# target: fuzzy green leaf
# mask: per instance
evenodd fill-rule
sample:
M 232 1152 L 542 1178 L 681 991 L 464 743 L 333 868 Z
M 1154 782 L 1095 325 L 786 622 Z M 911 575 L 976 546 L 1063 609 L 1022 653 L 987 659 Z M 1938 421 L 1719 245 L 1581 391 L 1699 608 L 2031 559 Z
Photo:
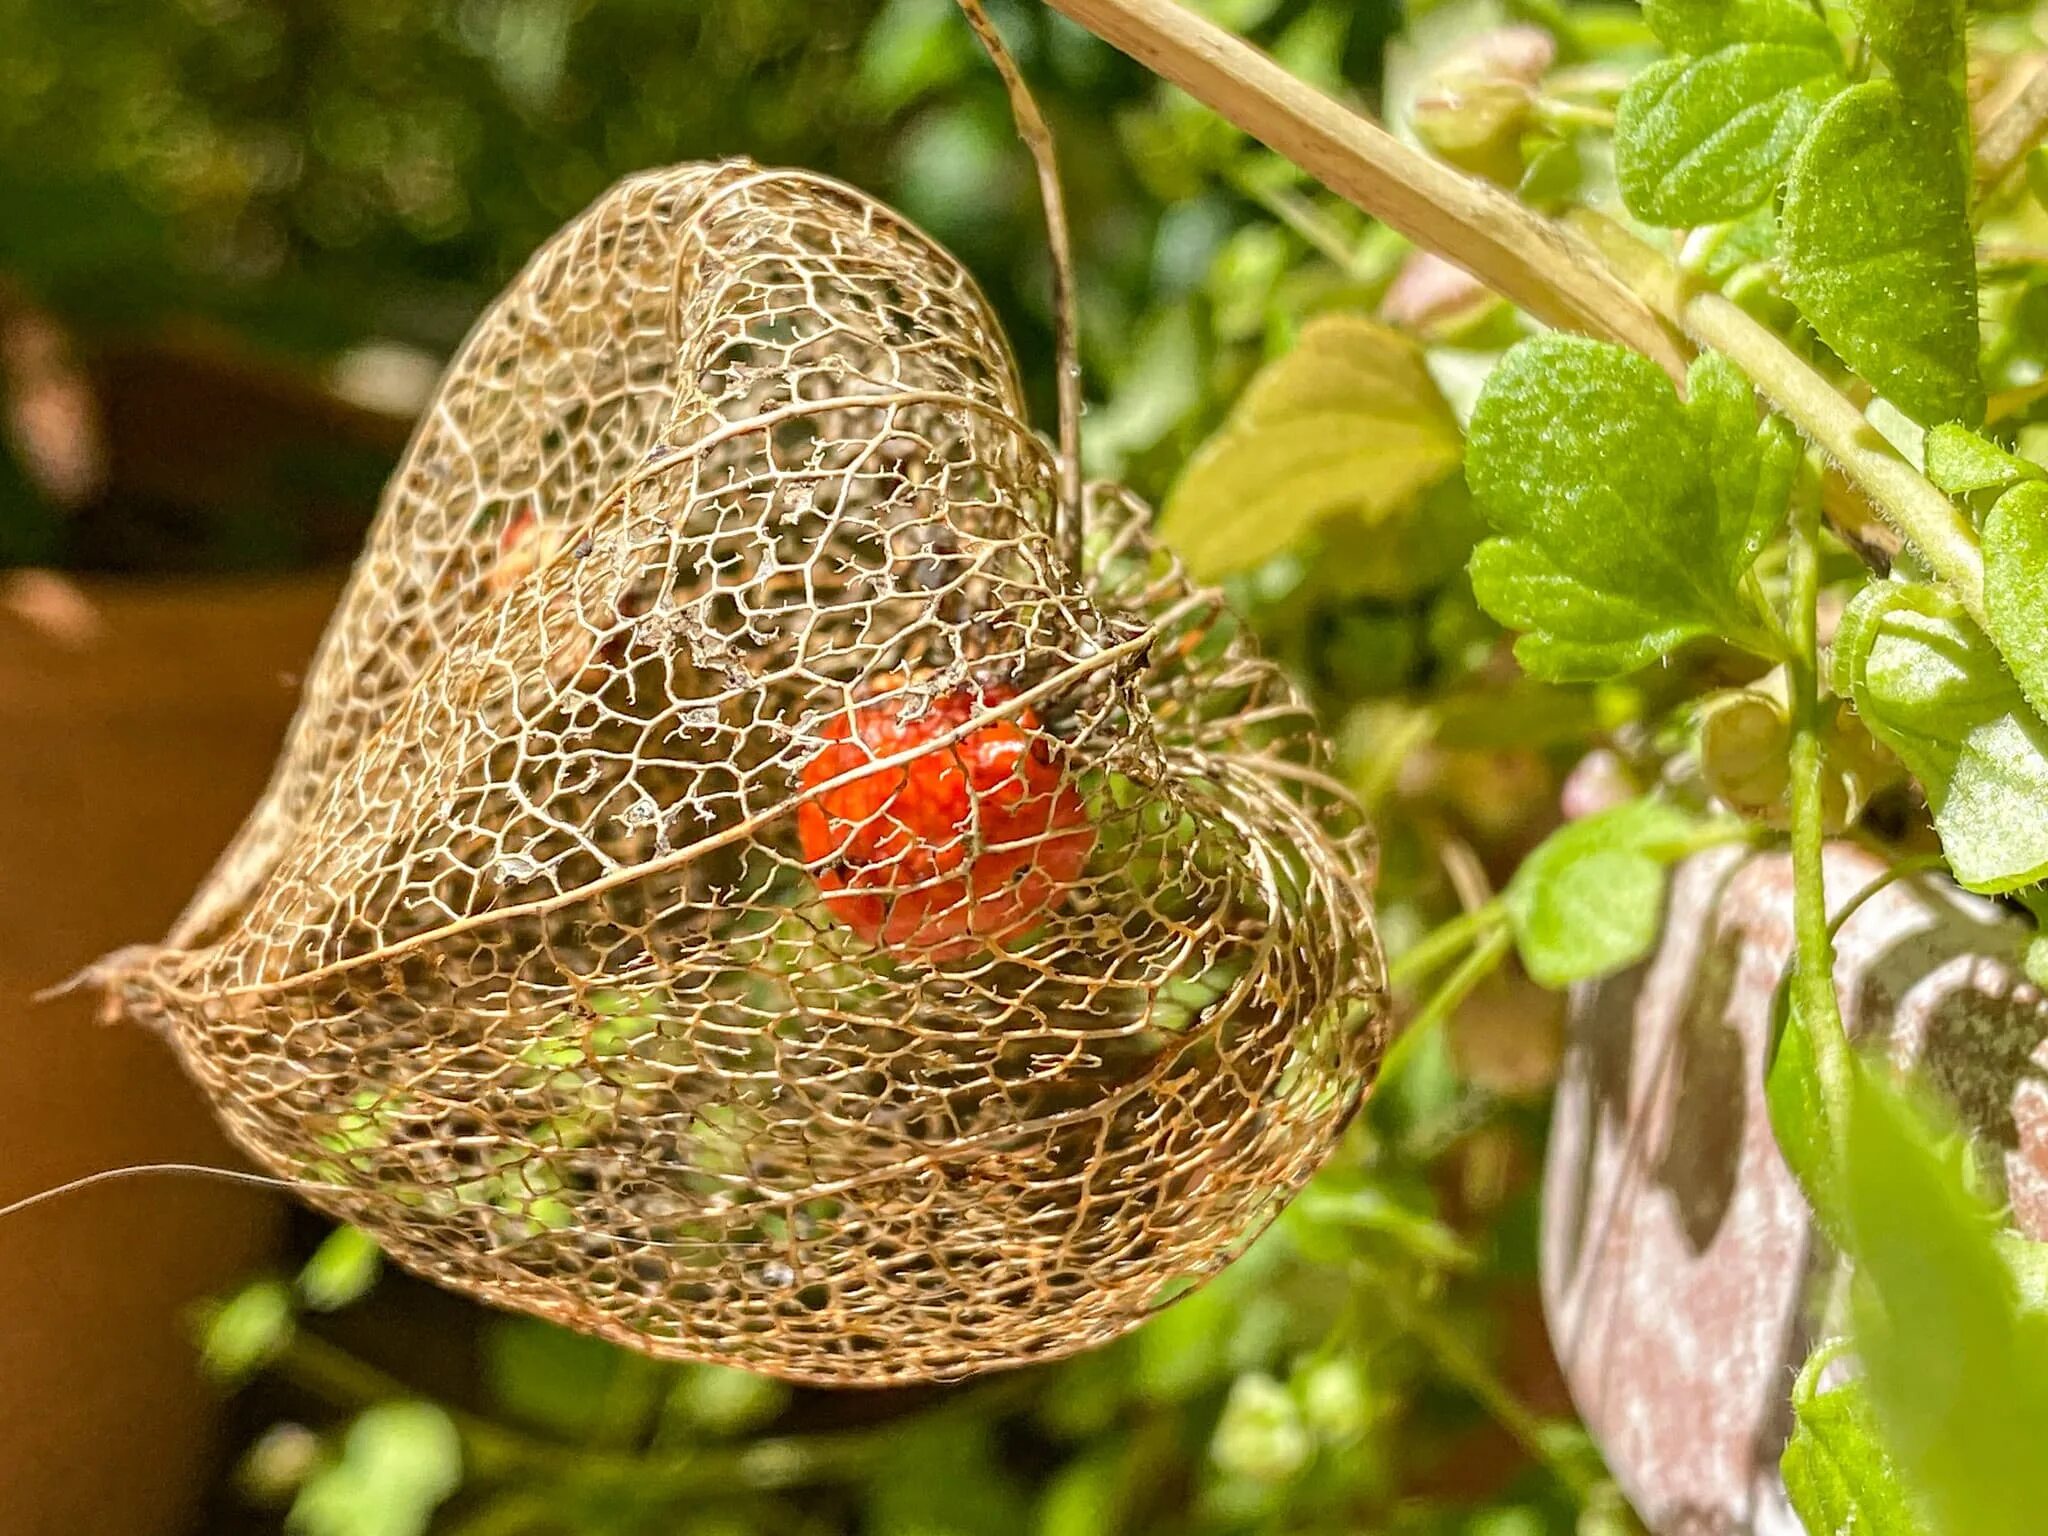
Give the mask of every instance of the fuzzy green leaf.
M 1842 1225 L 1840 1171 L 1835 1149 L 1835 1131 L 1819 1072 L 1808 1021 L 1790 1003 L 1788 988 L 1778 994 L 1788 1013 L 1766 1079 L 1766 1107 L 1775 1142 L 1826 1232 L 1838 1235 Z M 1824 1020 L 1821 1027 L 1835 1028 L 1833 1020 Z
M 1656 800 L 1636 800 L 1570 823 L 1555 832 L 1522 863 L 1503 895 L 1525 969 L 1542 986 L 1557 987 L 1617 971 L 1645 957 L 1654 945 L 1660 927 L 1668 864 L 1682 853 L 1693 823 L 1681 812 Z
M 1731 44 L 1750 42 L 1788 43 L 1831 48 L 1834 41 L 1825 21 L 1801 0 L 1644 0 L 1643 17 L 1657 38 L 1676 52 L 1703 54 Z
M 1643 70 L 1621 96 L 1615 130 L 1616 171 L 1629 211 L 1650 224 L 1685 226 L 1733 220 L 1763 202 L 1778 185 L 1789 158 L 1823 104 L 1844 87 L 1835 51 L 1774 43 L 1742 43 L 1694 59 L 1666 61 Z
M 1874 583 L 1860 591 L 1844 613 L 1833 647 L 1836 691 L 1851 699 L 1867 729 L 1894 752 L 1924 787 L 1952 874 L 1964 887 L 1989 894 L 2007 891 L 2048 878 L 2048 729 L 2034 713 L 1995 649 L 1944 591 L 1898 583 Z
M 1802 454 L 1798 436 L 1782 418 L 1768 416 L 1758 425 L 1756 397 L 1745 375 L 1727 358 L 1712 352 L 1702 354 L 1689 369 L 1687 413 L 1703 443 L 1715 506 L 1714 545 L 1723 561 L 1722 573 L 1731 586 L 1744 576 L 1765 545 L 1781 527 Z
M 1985 594 L 1993 639 L 2035 713 L 2048 715 L 2048 485 L 2031 480 L 2006 492 L 1994 505 L 1984 525 Z
M 1714 633 L 1754 641 L 1754 619 L 1741 590 L 1742 577 L 1783 512 L 1797 447 L 1782 427 L 1757 424 L 1754 396 L 1733 365 L 1708 355 L 1693 367 L 1690 405 L 1681 405 L 1664 374 L 1638 355 L 1604 344 L 1554 334 L 1518 344 L 1490 375 L 1472 417 L 1466 472 L 1481 509 L 1499 536 L 1475 552 L 1471 572 L 1480 604 L 1496 619 L 1525 633 L 1516 651 L 1530 671 L 1551 679 L 1590 679 L 1635 669 L 1692 638 Z
M 1855 1335 L 1872 1405 L 1901 1472 L 1922 1495 L 1939 1536 L 2035 1536 L 2048 1502 L 2048 1317 L 2025 1307 L 1999 1242 L 1997 1213 L 1968 1189 L 1953 1136 L 1937 1133 L 1896 1090 L 1865 1068 L 1858 1070 L 1849 1114 L 1847 1240 L 1860 1272 Z
M 1405 511 L 1457 466 L 1462 448 L 1456 419 L 1424 365 L 1422 350 L 1411 338 L 1356 314 L 1332 313 L 1309 322 L 1292 350 L 1264 368 L 1246 389 L 1225 426 L 1194 454 L 1161 514 L 1160 532 L 1198 578 L 1209 579 L 1257 564 L 1282 550 L 1331 513 L 1350 512 L 1372 523 Z
M 1500 623 L 1522 632 L 1515 644 L 1515 656 L 1528 673 L 1548 681 L 1594 681 L 1640 669 L 1688 640 L 1713 632 L 1711 624 L 1700 621 L 1671 621 L 1654 606 L 1601 592 L 1558 570 L 1539 547 L 1519 539 L 1490 538 L 1474 551 L 1469 568 L 1475 595 L 1482 608 Z
M 1962 91 L 1966 61 L 1966 7 L 1963 0 L 1859 0 L 1850 8 L 1872 48 L 1903 88 L 1912 94 L 1934 88 Z
M 1787 292 L 1822 339 L 1898 407 L 1923 424 L 1959 420 L 1973 425 L 1984 416 L 1984 391 L 1978 367 L 1979 338 L 1975 252 L 1968 215 L 1967 181 L 1950 136 L 1933 128 L 1888 80 L 1853 87 L 1825 106 L 1789 166 L 1781 225 L 1781 250 Z
M 1838 1351 L 1823 1348 L 1807 1360 L 1791 1393 L 1796 1425 L 1781 1458 L 1781 1472 L 1790 1501 L 1808 1532 L 1852 1532 L 1859 1536 L 1924 1536 L 1925 1528 L 1913 1512 L 1879 1432 L 1862 1382 L 1853 1381 L 1824 1392 L 1819 1388 L 1820 1375 Z
M 2039 480 L 2045 477 L 2042 468 L 2009 452 L 1978 433 L 1953 424 L 1941 424 L 1928 431 L 1923 449 L 1926 476 L 1945 492 L 1955 495 L 2008 487 L 2024 480 Z

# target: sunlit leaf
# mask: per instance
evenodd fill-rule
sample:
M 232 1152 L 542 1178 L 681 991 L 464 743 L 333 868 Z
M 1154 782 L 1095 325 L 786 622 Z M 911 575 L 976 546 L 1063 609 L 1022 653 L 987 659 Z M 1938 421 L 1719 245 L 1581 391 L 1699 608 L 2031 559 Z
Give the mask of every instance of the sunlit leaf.
M 1966 172 L 1947 133 L 1933 130 L 1891 81 L 1872 81 L 1840 94 L 1823 109 L 1789 167 L 1781 223 L 1781 258 L 1787 292 L 1823 340 L 1885 396 L 1922 424 L 1959 420 L 1973 425 L 1984 416 L 1984 392 L 1978 368 L 1979 341 L 1975 249 L 1968 213 Z
M 291 1509 L 287 1528 L 300 1536 L 421 1536 L 428 1528 L 435 1510 L 461 1485 L 462 1451 L 458 1432 L 443 1410 L 426 1402 L 392 1402 L 367 1408 L 347 1431 L 338 1460 L 316 1472 L 302 1488 Z
M 2048 485 L 2036 480 L 2016 486 L 1999 498 L 1986 518 L 1983 533 L 1986 602 L 1993 639 L 2037 716 L 2048 712 Z
M 1859 1269 L 1855 1338 L 1874 1407 L 1900 1471 L 1924 1497 L 1939 1536 L 2036 1536 L 2048 1502 L 2048 1316 L 2025 1309 L 1998 1243 L 1998 1215 L 1967 1188 L 1952 1137 L 1939 1136 L 1904 1098 L 1867 1069 L 1858 1072 L 1849 1125 L 1848 1240 Z
M 2035 715 L 1994 647 L 1943 591 L 1898 583 L 1874 583 L 1860 591 L 1843 615 L 1833 650 L 1837 692 L 1851 699 L 1867 729 L 1894 752 L 1925 788 L 1947 859 L 1959 884 L 1990 894 L 2032 884 L 2048 874 L 2048 727 Z
M 1532 979 L 1554 988 L 1622 969 L 1649 954 L 1661 925 L 1668 865 L 1682 850 L 1694 824 L 1683 812 L 1659 801 L 1644 798 L 1566 824 L 1525 859 L 1504 893 L 1522 960 Z
M 1731 220 L 1757 206 L 1776 188 L 1788 160 L 1822 104 L 1844 86 L 1834 51 L 1773 43 L 1745 43 L 1723 48 L 1699 58 L 1665 61 L 1640 72 L 1621 97 L 1615 130 L 1616 171 L 1630 212 L 1650 223 L 1683 226 Z
M 275 1358 L 291 1340 L 295 1327 L 290 1289 L 280 1281 L 267 1279 L 248 1283 L 211 1313 L 201 1329 L 201 1360 L 208 1373 L 219 1380 L 232 1383 L 244 1379 Z
M 1466 473 L 1482 511 L 1500 536 L 1476 550 L 1471 570 L 1479 602 L 1496 620 L 1524 632 L 1516 653 L 1531 673 L 1554 680 L 1599 678 L 1638 668 L 1689 639 L 1712 634 L 1753 639 L 1756 625 L 1741 582 L 1763 541 L 1781 520 L 1798 453 L 1788 431 L 1773 422 L 1758 426 L 1754 396 L 1738 371 L 1711 354 L 1694 364 L 1690 404 L 1682 405 L 1663 372 L 1634 352 L 1577 338 L 1550 335 L 1519 344 L 1489 377 L 1472 417 Z
M 1698 55 L 1737 43 L 1785 43 L 1827 47 L 1834 41 L 1825 21 L 1803 0 L 1644 0 L 1643 16 L 1659 39 L 1674 50 Z
M 299 1273 L 298 1288 L 305 1305 L 317 1311 L 336 1311 L 361 1298 L 374 1284 L 381 1269 L 382 1256 L 374 1241 L 359 1229 L 344 1225 L 330 1233 Z
M 1851 1533 L 1855 1536 L 1925 1536 L 1925 1527 L 1913 1512 L 1876 1425 L 1861 1381 L 1854 1381 L 1822 1391 L 1819 1378 L 1839 1350 L 1817 1350 L 1802 1369 L 1792 1392 L 1795 1427 L 1781 1458 L 1781 1471 L 1789 1500 L 1809 1532 Z
M 1957 495 L 1992 489 L 2003 489 L 2022 480 L 2039 480 L 2045 476 L 2042 468 L 2012 454 L 1976 432 L 1954 424 L 1940 424 L 1927 431 L 1924 447 L 1924 468 L 1929 479 L 1946 492 Z
M 1455 468 L 1461 455 L 1458 426 L 1411 338 L 1355 314 L 1330 314 L 1307 324 L 1295 348 L 1261 371 L 1244 393 L 1224 428 L 1193 456 L 1161 513 L 1160 532 L 1199 577 L 1213 577 L 1256 564 L 1285 548 L 1322 519 L 1342 511 L 1374 522 L 1413 506 L 1420 494 Z

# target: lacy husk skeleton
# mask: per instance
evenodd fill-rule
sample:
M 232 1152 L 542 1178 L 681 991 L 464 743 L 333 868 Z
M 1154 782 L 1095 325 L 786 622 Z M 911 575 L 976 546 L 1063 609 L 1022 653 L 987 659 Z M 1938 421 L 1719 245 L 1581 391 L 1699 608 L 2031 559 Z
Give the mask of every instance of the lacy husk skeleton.
M 826 178 L 728 161 L 632 176 L 554 238 L 483 318 L 451 366 L 398 472 L 316 662 L 280 765 L 261 803 L 164 945 L 109 966 L 115 1005 L 162 1028 L 246 1152 L 415 1270 L 459 1289 L 648 1351 L 839 1383 L 931 1379 L 1060 1354 L 1112 1337 L 1236 1254 L 1326 1156 L 1377 1062 L 1386 1027 L 1368 896 L 1370 845 L 1294 691 L 1147 536 L 1145 510 L 1118 488 L 1093 485 L 1062 522 L 1061 459 L 1026 427 L 1016 369 L 995 318 L 957 262 L 881 204 Z M 992 855 L 978 796 L 930 874 L 846 862 L 798 837 L 799 809 L 880 774 L 892 786 L 1001 727 L 1036 775 L 999 785 L 1013 809 L 1057 782 L 1062 821 Z M 833 732 L 879 697 L 921 742 L 822 779 L 812 769 Z M 854 901 L 916 904 L 917 925 L 848 921 Z M 969 908 L 995 899 L 1005 920 L 977 926 Z

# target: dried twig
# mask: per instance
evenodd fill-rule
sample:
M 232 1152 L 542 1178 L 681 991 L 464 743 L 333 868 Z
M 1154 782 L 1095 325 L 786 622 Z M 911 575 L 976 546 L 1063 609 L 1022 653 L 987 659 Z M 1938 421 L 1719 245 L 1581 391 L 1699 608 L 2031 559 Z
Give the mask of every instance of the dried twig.
M 1019 136 L 1033 157 L 1045 217 L 1050 255 L 1057 380 L 1059 465 L 1059 502 L 1055 526 L 1056 544 L 1070 576 L 1080 578 L 1082 529 L 1080 438 L 1081 376 L 1070 229 L 1059 179 L 1053 136 L 1020 70 L 980 0 L 958 0 L 962 10 L 1004 83 Z
M 1560 226 L 1490 185 L 1435 161 L 1303 82 L 1255 47 L 1171 0 L 1048 0 L 1051 5 L 1182 88 L 1358 206 L 1414 241 L 1468 270 L 1498 292 L 1544 322 L 1633 347 L 1656 361 L 1677 380 L 1683 377 L 1686 356 L 1647 305 L 1581 252 Z

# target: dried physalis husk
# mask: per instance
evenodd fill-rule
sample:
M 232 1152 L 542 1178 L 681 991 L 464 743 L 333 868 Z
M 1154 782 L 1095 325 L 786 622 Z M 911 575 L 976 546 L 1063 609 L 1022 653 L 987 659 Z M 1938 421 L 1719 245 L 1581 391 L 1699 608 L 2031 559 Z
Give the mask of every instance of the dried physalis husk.
M 248 1153 L 430 1278 L 659 1355 L 728 1362 L 824 1383 L 941 1378 L 1072 1351 L 1115 1335 L 1233 1256 L 1323 1159 L 1375 1066 L 1386 1028 L 1368 897 L 1369 846 L 1297 695 L 1245 645 L 1229 612 L 1148 542 L 1142 509 L 1111 487 L 1089 492 L 1081 572 L 1054 548 L 1052 454 L 1025 426 L 1014 364 L 993 316 L 959 264 L 883 206 L 823 178 L 724 162 L 624 181 L 541 250 L 460 350 L 394 479 L 264 799 L 163 948 L 112 967 L 117 1002 L 163 1029 Z

